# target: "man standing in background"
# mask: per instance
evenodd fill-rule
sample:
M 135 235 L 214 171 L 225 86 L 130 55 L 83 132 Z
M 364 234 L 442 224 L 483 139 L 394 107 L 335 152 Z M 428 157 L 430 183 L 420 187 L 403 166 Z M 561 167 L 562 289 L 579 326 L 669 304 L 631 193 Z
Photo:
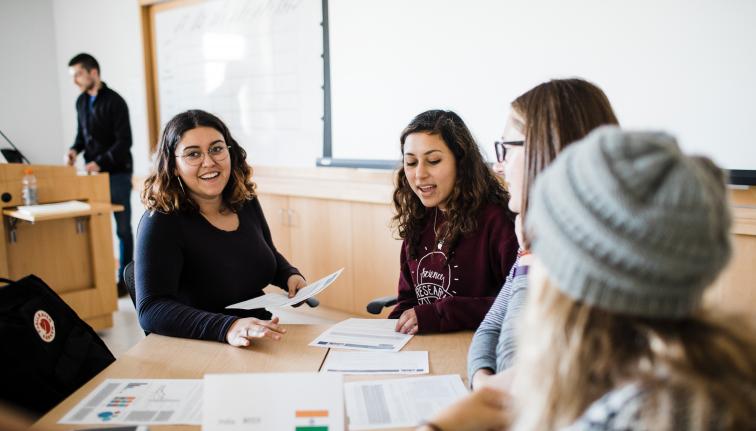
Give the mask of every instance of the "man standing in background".
M 78 127 L 75 142 L 66 155 L 67 165 L 74 165 L 77 155 L 83 150 L 87 173 L 109 172 L 111 203 L 124 206 L 124 211 L 114 213 L 120 248 L 118 279 L 118 293 L 120 297 L 127 294 L 123 278 L 123 269 L 133 258 L 133 238 L 131 226 L 130 196 L 132 187 L 131 180 L 133 169 L 131 150 L 132 138 L 127 104 L 123 98 L 101 81 L 99 64 L 93 56 L 83 53 L 72 58 L 68 65 L 75 84 L 82 92 L 76 101 Z

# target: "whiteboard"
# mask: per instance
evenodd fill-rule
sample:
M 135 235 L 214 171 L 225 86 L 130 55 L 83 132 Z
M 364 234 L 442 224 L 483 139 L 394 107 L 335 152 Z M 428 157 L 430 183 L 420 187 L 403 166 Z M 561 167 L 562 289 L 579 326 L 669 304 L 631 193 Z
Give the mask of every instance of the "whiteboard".
M 630 129 L 663 129 L 676 135 L 684 151 L 708 155 L 725 168 L 756 170 L 756 140 L 752 132 L 756 110 L 756 0 L 552 0 L 510 1 L 506 0 L 329 0 L 332 137 L 333 158 L 353 159 L 400 159 L 399 133 L 415 115 L 430 108 L 453 109 L 464 118 L 491 162 L 494 158 L 493 141 L 501 135 L 511 100 L 541 82 L 554 78 L 581 77 L 597 84 L 606 92 L 623 127 Z
M 189 109 L 203 109 L 220 117 L 228 126 L 232 135 L 247 152 L 249 163 L 263 165 L 311 166 L 322 153 L 324 100 L 323 91 L 323 51 L 321 0 L 207 0 L 157 11 L 153 19 L 160 130 L 176 114 Z

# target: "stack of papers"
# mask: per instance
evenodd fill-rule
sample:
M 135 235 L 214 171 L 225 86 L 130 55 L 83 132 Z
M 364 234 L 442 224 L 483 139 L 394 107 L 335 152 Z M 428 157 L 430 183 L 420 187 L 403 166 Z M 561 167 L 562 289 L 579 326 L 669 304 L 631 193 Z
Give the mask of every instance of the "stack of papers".
M 317 295 L 337 279 L 344 269 L 342 268 L 337 271 L 300 289 L 293 298 L 288 298 L 288 295 L 281 292 L 268 293 L 248 300 L 233 304 L 226 307 L 228 309 L 242 309 L 247 310 L 271 307 L 278 307 L 296 304 L 306 300 L 313 296 Z
M 316 347 L 346 349 L 367 351 L 398 352 L 414 336 L 395 332 L 396 319 L 370 319 L 350 318 L 334 325 L 319 336 L 308 345 Z
M 63 202 L 46 204 L 23 206 L 18 206 L 16 210 L 29 216 L 36 216 L 52 214 L 58 214 L 82 211 L 87 211 L 91 209 L 90 205 L 84 202 L 74 200 Z

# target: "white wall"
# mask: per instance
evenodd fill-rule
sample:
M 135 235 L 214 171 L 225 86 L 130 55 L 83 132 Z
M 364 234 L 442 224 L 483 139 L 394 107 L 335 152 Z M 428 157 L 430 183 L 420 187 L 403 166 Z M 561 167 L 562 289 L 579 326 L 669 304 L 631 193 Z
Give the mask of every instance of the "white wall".
M 453 109 L 463 117 L 492 161 L 494 140 L 501 135 L 510 101 L 536 84 L 549 79 L 579 76 L 597 84 L 607 93 L 623 128 L 663 129 L 676 135 L 683 150 L 708 155 L 727 169 L 756 169 L 756 140 L 752 134 L 756 110 L 756 1 L 750 0 L 568 0 L 507 0 L 329 0 L 332 96 L 333 156 L 339 158 L 397 159 L 400 155 L 398 139 L 400 132 L 415 115 L 427 109 Z
M 56 75 L 60 69 L 57 63 L 52 6 L 52 0 L 1 0 L 0 5 L 0 51 L 2 58 L 0 69 L 0 128 L 33 164 L 57 164 L 62 162 L 64 150 L 69 143 L 63 136 L 59 103 L 59 82 Z M 0 148 L 9 148 L 8 144 L 0 137 Z
M 125 99 L 129 108 L 133 142 L 132 151 L 135 175 L 146 175 L 149 170 L 148 155 L 148 135 L 142 41 L 138 0 L 66 0 L 53 2 L 53 15 L 55 23 L 56 68 L 59 85 L 58 97 L 55 101 L 62 119 L 62 137 L 70 145 L 75 137 L 76 127 L 75 100 L 79 93 L 68 73 L 68 61 L 77 53 L 86 52 L 94 56 L 100 63 L 102 80 Z

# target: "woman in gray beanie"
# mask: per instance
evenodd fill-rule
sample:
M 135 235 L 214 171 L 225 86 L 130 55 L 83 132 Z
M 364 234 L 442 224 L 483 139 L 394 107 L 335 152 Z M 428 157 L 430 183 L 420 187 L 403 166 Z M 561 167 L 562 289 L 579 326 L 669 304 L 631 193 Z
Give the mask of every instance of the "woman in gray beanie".
M 537 260 L 532 267 L 530 291 L 521 336 L 529 342 L 522 344 L 516 363 L 518 371 L 513 390 L 517 415 L 514 430 L 560 429 L 571 424 L 570 430 L 756 430 L 756 333 L 749 323 L 702 308 L 701 295 L 722 270 L 731 255 L 730 230 L 731 221 L 722 172 L 709 159 L 685 157 L 671 136 L 660 133 L 627 133 L 613 127 L 602 127 L 568 150 L 535 183 L 526 229 L 532 233 L 532 251 Z
M 744 316 L 728 316 L 701 306 L 703 292 L 724 268 L 731 254 L 729 213 L 723 173 L 708 159 L 683 156 L 672 137 L 659 133 L 628 133 L 606 125 L 564 151 L 551 166 L 540 175 L 532 192 L 526 228 L 534 257 L 529 276 L 528 302 L 523 317 L 511 400 L 487 387 L 485 393 L 476 392 L 434 417 L 429 429 L 492 429 L 505 422 L 515 431 L 548 430 L 756 430 L 756 330 Z

